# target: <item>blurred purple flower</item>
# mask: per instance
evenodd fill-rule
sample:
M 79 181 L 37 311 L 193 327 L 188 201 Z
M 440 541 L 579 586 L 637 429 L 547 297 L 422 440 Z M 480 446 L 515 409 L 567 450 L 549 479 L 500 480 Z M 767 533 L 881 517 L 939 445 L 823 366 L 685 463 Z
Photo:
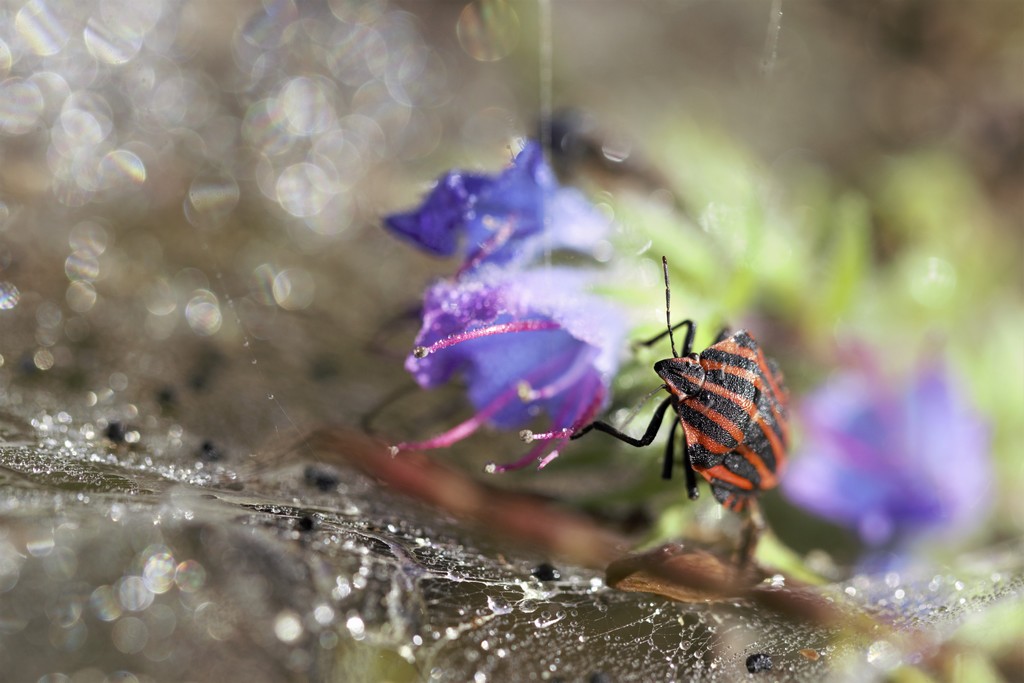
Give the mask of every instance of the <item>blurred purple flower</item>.
M 619 348 L 626 333 L 623 315 L 608 303 L 584 291 L 594 274 L 579 270 L 558 267 L 528 270 L 511 270 L 488 267 L 456 280 L 442 280 L 426 291 L 422 327 L 416 341 L 417 346 L 405 365 L 423 388 L 437 387 L 459 373 L 466 380 L 470 399 L 477 411 L 474 416 L 444 433 L 422 442 L 398 444 L 396 450 L 446 447 L 468 436 L 485 423 L 503 429 L 521 428 L 543 413 L 550 419 L 550 432 L 530 436 L 540 443 L 519 461 L 493 468 L 497 471 L 520 468 L 539 460 L 539 468 L 549 463 L 576 430 L 593 420 L 607 402 L 610 382 L 617 369 Z
M 539 144 L 529 140 L 509 168 L 494 176 L 452 171 L 441 177 L 419 207 L 411 211 L 387 216 L 383 222 L 390 231 L 435 255 L 452 256 L 461 250 L 463 262 L 460 272 L 470 271 L 485 263 L 498 264 L 526 264 L 544 250 L 565 249 L 589 253 L 608 234 L 609 220 L 576 189 L 561 187 L 547 163 Z
M 782 489 L 789 499 L 825 518 L 856 530 L 866 545 L 895 547 L 930 533 L 962 534 L 978 526 L 985 520 L 991 488 L 988 427 L 964 399 L 962 390 L 944 368 L 934 364 L 923 367 L 902 391 L 896 392 L 870 367 L 847 371 L 833 378 L 803 402 L 801 413 L 805 433 L 803 446 L 782 482 Z

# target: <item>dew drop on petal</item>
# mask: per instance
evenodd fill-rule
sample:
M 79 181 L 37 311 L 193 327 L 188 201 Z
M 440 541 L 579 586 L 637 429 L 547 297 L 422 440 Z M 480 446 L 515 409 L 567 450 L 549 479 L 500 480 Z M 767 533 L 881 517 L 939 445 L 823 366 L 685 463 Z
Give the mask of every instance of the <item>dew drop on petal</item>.
M 520 27 L 516 12 L 507 0 L 475 0 L 465 6 L 459 16 L 456 26 L 456 32 L 460 46 L 471 57 L 479 61 L 497 61 L 509 55 L 518 44 Z

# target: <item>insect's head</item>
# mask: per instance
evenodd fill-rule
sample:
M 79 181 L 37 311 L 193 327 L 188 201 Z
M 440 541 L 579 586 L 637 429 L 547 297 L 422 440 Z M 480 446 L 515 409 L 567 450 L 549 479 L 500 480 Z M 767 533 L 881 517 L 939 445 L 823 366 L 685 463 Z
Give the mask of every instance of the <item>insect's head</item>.
M 698 393 L 703 388 L 705 377 L 705 370 L 700 364 L 697 354 L 692 354 L 684 357 L 664 359 L 655 363 L 654 370 L 664 381 L 669 392 L 680 398 L 684 398 Z

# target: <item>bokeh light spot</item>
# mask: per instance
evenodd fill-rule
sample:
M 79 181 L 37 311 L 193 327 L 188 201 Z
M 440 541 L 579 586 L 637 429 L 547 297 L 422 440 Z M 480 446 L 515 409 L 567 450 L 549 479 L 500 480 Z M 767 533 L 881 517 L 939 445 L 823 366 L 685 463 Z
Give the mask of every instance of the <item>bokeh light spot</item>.
M 10 282 L 4 281 L 0 281 L 0 310 L 9 310 L 15 308 L 20 301 L 21 295 L 19 288 Z
M 323 168 L 307 161 L 291 165 L 280 173 L 276 185 L 276 198 L 283 209 L 295 217 L 305 217 L 319 214 L 335 191 L 334 185 Z
M 43 0 L 31 0 L 20 9 L 15 17 L 14 27 L 32 52 L 41 56 L 47 56 L 56 54 L 62 50 L 69 40 L 70 36 L 68 31 L 58 17 L 59 12 L 50 7 L 50 3 Z
M 209 290 L 201 289 L 196 291 L 187 304 L 185 310 L 186 320 L 193 331 L 202 336 L 210 336 L 214 334 L 220 329 L 222 322 L 222 314 L 217 297 Z
M 143 41 L 143 35 L 131 32 L 116 24 L 112 25 L 95 17 L 90 17 L 83 32 L 83 40 L 88 50 L 98 61 L 114 65 L 123 64 L 131 60 L 140 51 Z
M 509 55 L 518 44 L 520 25 L 516 12 L 507 0 L 474 0 L 463 8 L 456 25 L 456 32 L 460 46 L 471 57 L 479 61 L 497 61 Z
M 107 188 L 123 186 L 134 186 L 144 184 L 146 177 L 146 168 L 141 159 L 134 153 L 123 149 L 119 149 L 107 153 L 100 162 L 99 169 L 102 186 Z
M 184 205 L 184 212 L 190 223 L 197 227 L 214 227 L 223 223 L 235 208 L 240 198 L 240 189 L 234 177 L 226 172 L 211 172 L 196 177 L 191 184 Z
M 0 132 L 15 135 L 27 133 L 35 127 L 44 109 L 45 103 L 43 96 L 39 88 L 35 83 L 18 78 L 11 78 L 0 84 Z
M 306 308 L 312 303 L 315 292 L 315 285 L 312 277 L 306 270 L 298 268 L 291 268 L 280 271 L 273 280 L 272 291 L 274 299 L 278 305 L 287 310 L 298 310 Z

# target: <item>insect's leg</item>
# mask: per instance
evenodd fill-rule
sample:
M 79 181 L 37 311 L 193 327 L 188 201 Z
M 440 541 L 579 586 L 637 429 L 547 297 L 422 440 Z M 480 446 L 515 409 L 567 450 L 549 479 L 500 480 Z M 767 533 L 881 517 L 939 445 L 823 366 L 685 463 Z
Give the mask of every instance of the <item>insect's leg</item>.
M 674 461 L 674 451 L 675 433 L 679 423 L 677 419 L 671 426 L 666 446 L 666 449 L 663 463 L 662 478 L 666 480 L 671 480 Z
M 670 330 L 673 331 L 685 326 L 688 328 L 683 347 L 682 356 L 689 355 L 692 351 L 696 329 L 696 325 L 692 320 L 688 319 L 676 324 L 648 340 L 636 344 L 636 346 L 650 346 L 660 341 L 670 334 Z
M 745 506 L 745 518 L 741 535 L 741 541 L 736 553 L 736 564 L 741 568 L 746 567 L 752 558 L 756 549 L 759 538 L 766 528 L 766 524 L 762 514 L 756 497 L 751 496 Z
M 725 340 L 729 338 L 731 335 L 730 329 L 727 327 L 723 327 L 720 331 L 716 338 L 714 343 L 716 344 Z
M 692 500 L 697 500 L 699 496 L 699 491 L 697 487 L 697 482 L 695 470 L 693 468 L 689 452 L 689 446 L 686 437 L 685 429 L 683 431 L 683 453 L 682 462 L 684 469 L 685 478 L 688 497 Z
M 654 439 L 660 426 L 667 408 L 673 403 L 671 395 L 661 403 L 656 410 L 643 436 L 638 439 L 628 435 L 609 424 L 601 421 L 596 421 L 582 428 L 569 438 L 576 439 L 593 430 L 604 432 L 634 447 L 641 447 L 649 445 Z

